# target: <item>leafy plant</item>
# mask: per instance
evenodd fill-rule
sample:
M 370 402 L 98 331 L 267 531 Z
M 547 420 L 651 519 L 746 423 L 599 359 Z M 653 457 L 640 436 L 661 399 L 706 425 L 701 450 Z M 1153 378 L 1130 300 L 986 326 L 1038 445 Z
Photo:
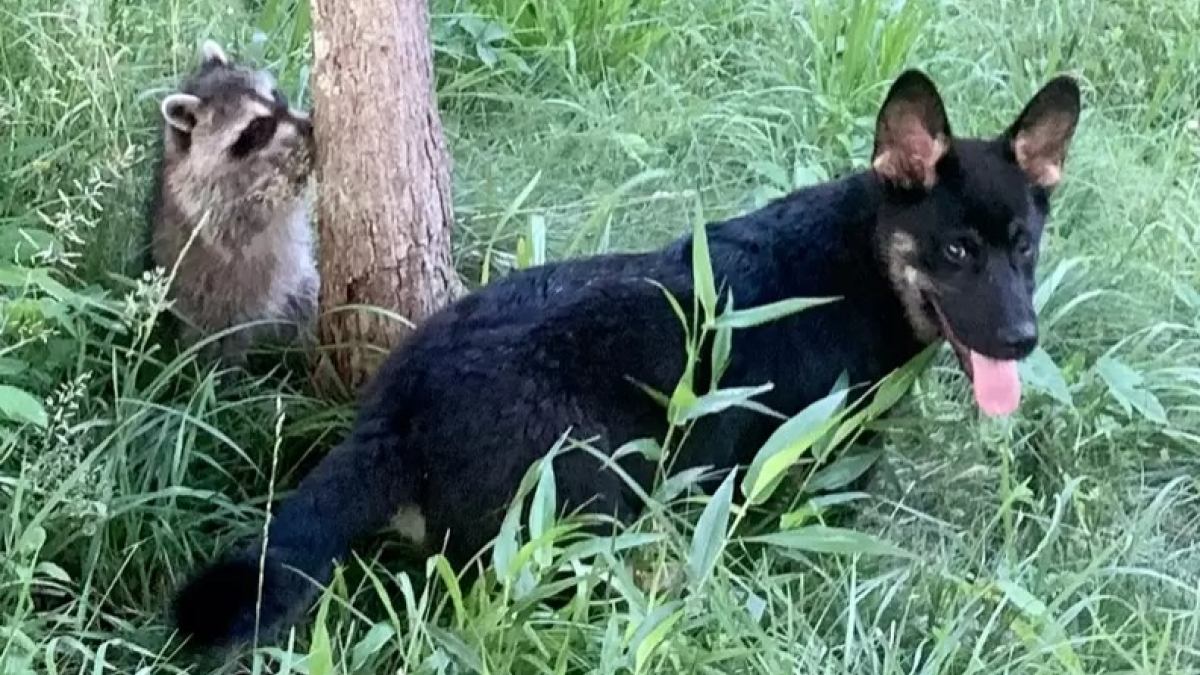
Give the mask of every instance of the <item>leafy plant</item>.
M 662 0 L 573 0 L 569 2 L 556 2 L 552 0 L 473 0 L 472 6 L 478 14 L 495 20 L 512 31 L 510 35 L 503 35 L 508 31 L 498 27 L 477 31 L 476 35 L 511 37 L 524 51 L 553 55 L 554 60 L 570 73 L 592 80 L 600 80 L 611 71 L 625 73 L 649 56 L 653 49 L 660 45 L 668 35 L 668 30 L 659 17 Z

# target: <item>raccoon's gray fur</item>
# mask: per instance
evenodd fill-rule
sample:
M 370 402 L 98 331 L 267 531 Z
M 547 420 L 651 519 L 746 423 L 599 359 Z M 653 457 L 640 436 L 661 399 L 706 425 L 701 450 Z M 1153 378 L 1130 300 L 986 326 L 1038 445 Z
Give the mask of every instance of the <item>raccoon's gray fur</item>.
M 271 324 L 242 328 L 211 344 L 205 356 L 220 356 L 232 363 L 243 363 L 246 349 L 261 338 L 308 344 L 312 337 L 319 283 L 311 224 L 313 197 L 312 178 L 315 148 L 308 115 L 292 108 L 269 73 L 234 63 L 215 42 L 205 41 L 198 69 L 161 101 L 162 149 L 150 210 L 150 255 L 153 263 L 174 274 L 170 292 L 180 340 L 186 348 L 207 335 L 247 322 L 272 319 Z

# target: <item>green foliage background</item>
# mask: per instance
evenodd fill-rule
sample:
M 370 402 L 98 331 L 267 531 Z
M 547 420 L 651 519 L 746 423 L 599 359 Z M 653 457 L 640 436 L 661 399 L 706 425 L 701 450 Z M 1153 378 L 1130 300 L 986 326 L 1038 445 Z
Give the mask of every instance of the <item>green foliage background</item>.
M 459 589 L 443 563 L 414 560 L 397 544 L 363 552 L 294 641 L 243 658 L 252 672 L 425 673 L 1195 673 L 1200 671 L 1200 518 L 1195 477 L 1200 456 L 1200 124 L 1199 5 L 1161 0 L 896 1 L 682 0 L 435 0 L 433 21 L 438 95 L 454 159 L 455 263 L 476 284 L 542 258 L 652 246 L 686 231 L 699 204 L 708 219 L 741 213 L 784 191 L 866 165 L 875 109 L 891 79 L 906 66 L 924 67 L 940 83 L 956 133 L 996 133 L 1046 78 L 1065 69 L 1083 78 L 1086 110 L 1046 242 L 1039 293 L 1044 347 L 1021 369 L 1028 393 L 1021 413 L 1007 424 L 980 421 L 949 354 L 941 352 L 880 428 L 887 465 L 851 530 L 827 530 L 815 519 L 823 504 L 797 498 L 748 515 L 728 504 L 741 475 L 708 500 L 686 496 L 684 481 L 662 486 L 650 514 L 612 550 L 593 540 L 566 542 L 565 526 L 549 517 L 548 468 L 533 467 L 529 486 L 536 509 L 515 515 L 493 553 L 491 578 L 473 591 Z M 149 327 L 160 287 L 137 268 L 159 97 L 193 64 L 201 39 L 214 37 L 236 55 L 273 68 L 304 105 L 309 50 L 306 4 L 283 0 L 233 4 L 206 0 L 0 0 L 0 504 L 0 673 L 219 672 L 178 655 L 161 618 L 166 595 L 192 568 L 259 527 L 268 498 L 286 490 L 342 434 L 353 410 L 316 401 L 296 381 L 230 382 L 155 347 Z M 563 610 L 542 607 L 554 561 L 583 561 L 579 595 Z M 610 572 L 615 600 L 590 592 Z M 677 415 L 697 403 L 674 391 Z

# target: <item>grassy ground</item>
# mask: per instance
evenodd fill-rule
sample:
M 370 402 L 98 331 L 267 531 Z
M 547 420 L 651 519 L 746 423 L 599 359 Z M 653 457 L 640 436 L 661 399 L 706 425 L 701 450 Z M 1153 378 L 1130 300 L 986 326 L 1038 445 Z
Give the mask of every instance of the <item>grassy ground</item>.
M 1012 423 L 981 423 L 945 352 L 883 426 L 888 463 L 855 527 L 911 551 L 914 557 L 868 555 L 866 542 L 841 543 L 854 555 L 730 542 L 700 585 L 686 593 L 655 582 L 622 585 L 616 601 L 582 596 L 557 613 L 537 606 L 538 580 L 495 582 L 459 597 L 422 564 L 368 563 L 371 575 L 352 569 L 317 619 L 286 644 L 243 660 L 253 672 L 478 673 L 1200 673 L 1200 513 L 1195 476 L 1200 462 L 1200 122 L 1199 5 L 1161 0 L 1003 0 L 992 3 L 749 0 L 609 1 L 442 0 L 434 4 L 439 96 L 455 161 L 456 257 L 476 283 L 490 249 L 491 276 L 506 273 L 519 235 L 537 220 L 547 227 L 550 256 L 653 245 L 683 231 L 698 199 L 709 217 L 736 214 L 777 192 L 866 162 L 873 113 L 889 81 L 905 66 L 925 67 L 941 84 L 956 132 L 997 132 L 1051 73 L 1071 69 L 1085 81 L 1086 111 L 1046 243 L 1041 295 L 1045 354 L 1023 368 L 1029 396 Z M 0 0 L 0 237 L 22 265 L 54 270 L 29 277 L 4 260 L 0 365 L 0 673 L 210 672 L 180 656 L 161 619 L 166 593 L 193 567 L 261 525 L 262 507 L 341 433 L 351 410 L 320 405 L 293 386 L 248 384 L 232 391 L 182 361 L 161 368 L 143 334 L 149 290 L 118 278 L 134 275 L 157 98 L 210 36 L 244 57 L 265 37 L 261 56 L 303 100 L 308 28 L 291 3 L 267 0 L 232 9 L 212 0 Z M 694 520 L 650 515 L 638 553 L 649 572 L 670 572 L 697 560 L 690 547 Z

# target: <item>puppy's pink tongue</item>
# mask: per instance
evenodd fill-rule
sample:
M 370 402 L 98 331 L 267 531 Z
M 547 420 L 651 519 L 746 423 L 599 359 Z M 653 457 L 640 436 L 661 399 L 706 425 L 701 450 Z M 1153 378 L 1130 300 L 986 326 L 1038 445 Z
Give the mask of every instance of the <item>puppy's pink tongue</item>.
M 987 416 L 1006 416 L 1014 413 L 1020 401 L 1021 389 L 1016 361 L 990 359 L 971 350 L 970 359 L 972 367 L 974 396 L 979 407 Z

